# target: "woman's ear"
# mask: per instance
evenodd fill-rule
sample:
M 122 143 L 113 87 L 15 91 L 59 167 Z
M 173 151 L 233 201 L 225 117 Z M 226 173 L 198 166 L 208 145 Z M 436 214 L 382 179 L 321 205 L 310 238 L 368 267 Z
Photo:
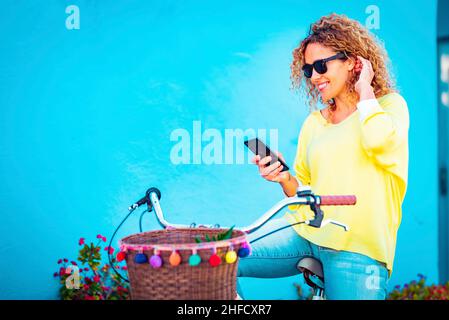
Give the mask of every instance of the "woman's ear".
M 349 71 L 355 70 L 354 69 L 356 65 L 357 58 L 352 56 L 349 56 L 347 60 L 346 58 L 345 64 L 346 63 L 348 70 Z

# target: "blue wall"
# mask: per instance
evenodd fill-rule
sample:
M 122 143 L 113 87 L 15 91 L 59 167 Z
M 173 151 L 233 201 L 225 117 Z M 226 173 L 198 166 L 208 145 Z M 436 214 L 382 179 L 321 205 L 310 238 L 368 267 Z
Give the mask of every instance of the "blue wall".
M 200 119 L 203 129 L 278 129 L 279 146 L 289 163 L 293 162 L 297 135 L 308 111 L 306 103 L 290 90 L 289 69 L 292 50 L 305 34 L 310 23 L 330 12 L 344 13 L 362 22 L 366 19 L 365 9 L 372 1 L 343 2 L 327 1 L 192 1 L 187 3 L 179 1 L 10 1 L 1 2 L 0 19 L 0 209 L 2 220 L 0 224 L 0 299 L 39 299 L 56 298 L 57 283 L 52 276 L 59 257 L 76 258 L 77 242 L 80 237 L 93 238 L 99 233 L 109 236 L 126 213 L 128 205 L 140 197 L 149 186 L 157 186 L 162 192 L 162 205 L 168 220 L 179 223 L 193 222 L 247 225 L 284 196 L 278 185 L 262 181 L 253 165 L 173 165 L 170 160 L 170 150 L 176 144 L 169 139 L 175 129 L 184 128 L 192 134 L 193 121 Z M 437 281 L 437 176 L 436 59 L 436 1 L 422 1 L 404 6 L 403 1 L 380 0 L 375 3 L 380 8 L 380 29 L 373 31 L 386 43 L 401 90 L 409 105 L 411 121 L 409 186 L 403 209 L 403 221 L 399 233 L 395 269 L 391 285 L 412 280 L 418 272 L 428 275 L 430 281 Z M 244 279 L 242 285 L 249 299 L 296 299 L 293 282 L 301 283 L 297 277 L 280 279 Z M 80 7 L 81 21 L 80 30 L 67 30 L 65 8 L 72 3 Z M 118 238 L 137 231 L 137 214 L 125 225 Z M 145 229 L 158 228 L 156 222 L 147 216 Z

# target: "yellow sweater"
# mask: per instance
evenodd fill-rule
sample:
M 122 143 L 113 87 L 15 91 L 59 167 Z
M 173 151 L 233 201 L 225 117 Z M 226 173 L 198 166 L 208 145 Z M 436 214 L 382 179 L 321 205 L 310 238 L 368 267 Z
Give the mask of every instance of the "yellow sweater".
M 317 245 L 330 248 L 364 254 L 378 261 L 386 263 L 391 275 L 395 252 L 397 231 L 401 221 L 401 208 L 407 188 L 408 164 L 408 141 L 409 115 L 406 101 L 397 93 L 391 93 L 379 98 L 361 102 L 357 105 L 358 109 L 341 122 L 337 124 L 328 123 L 318 110 L 311 113 L 304 122 L 299 135 L 297 152 L 294 164 L 296 177 L 302 185 L 310 185 L 316 195 L 354 195 L 358 198 L 355 206 L 321 206 L 325 219 L 333 219 L 348 225 L 350 230 L 346 232 L 341 228 L 333 225 L 327 225 L 322 228 L 315 228 L 302 223 L 293 227 L 297 233 Z M 308 206 L 292 205 L 284 216 L 290 223 L 313 219 L 314 214 Z

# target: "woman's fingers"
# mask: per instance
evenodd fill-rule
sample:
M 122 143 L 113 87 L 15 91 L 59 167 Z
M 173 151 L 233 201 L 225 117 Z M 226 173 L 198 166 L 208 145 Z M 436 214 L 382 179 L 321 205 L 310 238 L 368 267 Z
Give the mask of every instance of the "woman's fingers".
M 269 175 L 276 169 L 281 165 L 279 161 L 276 162 L 266 167 L 261 170 L 261 175 L 265 177 Z
M 285 162 L 285 160 L 282 154 L 283 153 L 277 152 L 276 153 L 277 155 L 281 160 Z
M 259 164 L 260 158 L 260 156 L 259 155 L 255 155 L 252 159 L 251 162 L 255 164 Z
M 267 156 L 263 158 L 260 158 L 262 157 L 256 155 L 252 158 L 252 162 L 258 165 L 260 174 L 263 177 L 267 180 L 276 182 L 280 180 L 280 176 L 279 175 L 284 167 L 281 165 L 280 161 L 276 161 L 276 162 L 272 164 L 268 164 L 272 161 L 272 156 Z M 279 159 L 285 161 L 282 154 L 280 152 L 276 152 L 277 155 Z
M 281 164 L 277 169 L 274 169 L 271 173 L 266 176 L 266 178 L 272 181 L 274 181 L 278 180 L 280 172 L 282 171 L 283 167 Z
M 362 69 L 365 68 L 371 73 L 373 70 L 372 65 L 370 61 L 360 56 L 358 56 L 358 57 L 361 62 L 361 67 Z
M 360 56 L 357 56 L 360 61 L 362 65 L 358 81 L 358 83 L 364 82 L 371 83 L 374 76 L 374 73 L 371 62 L 368 60 Z
M 259 166 L 264 166 L 272 160 L 271 156 L 269 156 L 262 158 L 259 162 Z
M 366 64 L 367 66 L 367 60 L 360 56 L 358 56 L 358 58 L 360 62 L 359 67 L 363 68 Z

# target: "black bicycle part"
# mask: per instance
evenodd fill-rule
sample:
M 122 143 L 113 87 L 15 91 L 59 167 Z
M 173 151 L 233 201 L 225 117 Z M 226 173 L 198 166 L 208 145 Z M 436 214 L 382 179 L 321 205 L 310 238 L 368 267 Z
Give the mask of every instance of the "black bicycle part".
M 155 192 L 159 200 L 161 199 L 161 194 L 160 190 L 154 187 L 150 187 L 146 192 L 147 204 L 148 208 L 148 212 L 150 212 L 152 209 L 152 205 L 150 197 L 150 194 L 153 192 Z
M 318 228 L 320 227 L 324 217 L 324 214 L 320 207 L 321 206 L 317 204 L 317 195 L 313 194 L 311 190 L 310 189 L 306 190 L 298 191 L 297 194 L 298 197 L 306 197 L 308 202 L 310 203 L 309 205 L 311 210 L 315 213 L 315 216 L 313 220 L 309 221 L 308 225 L 313 227 Z M 313 204 L 309 199 L 309 197 L 314 199 L 314 200 Z

